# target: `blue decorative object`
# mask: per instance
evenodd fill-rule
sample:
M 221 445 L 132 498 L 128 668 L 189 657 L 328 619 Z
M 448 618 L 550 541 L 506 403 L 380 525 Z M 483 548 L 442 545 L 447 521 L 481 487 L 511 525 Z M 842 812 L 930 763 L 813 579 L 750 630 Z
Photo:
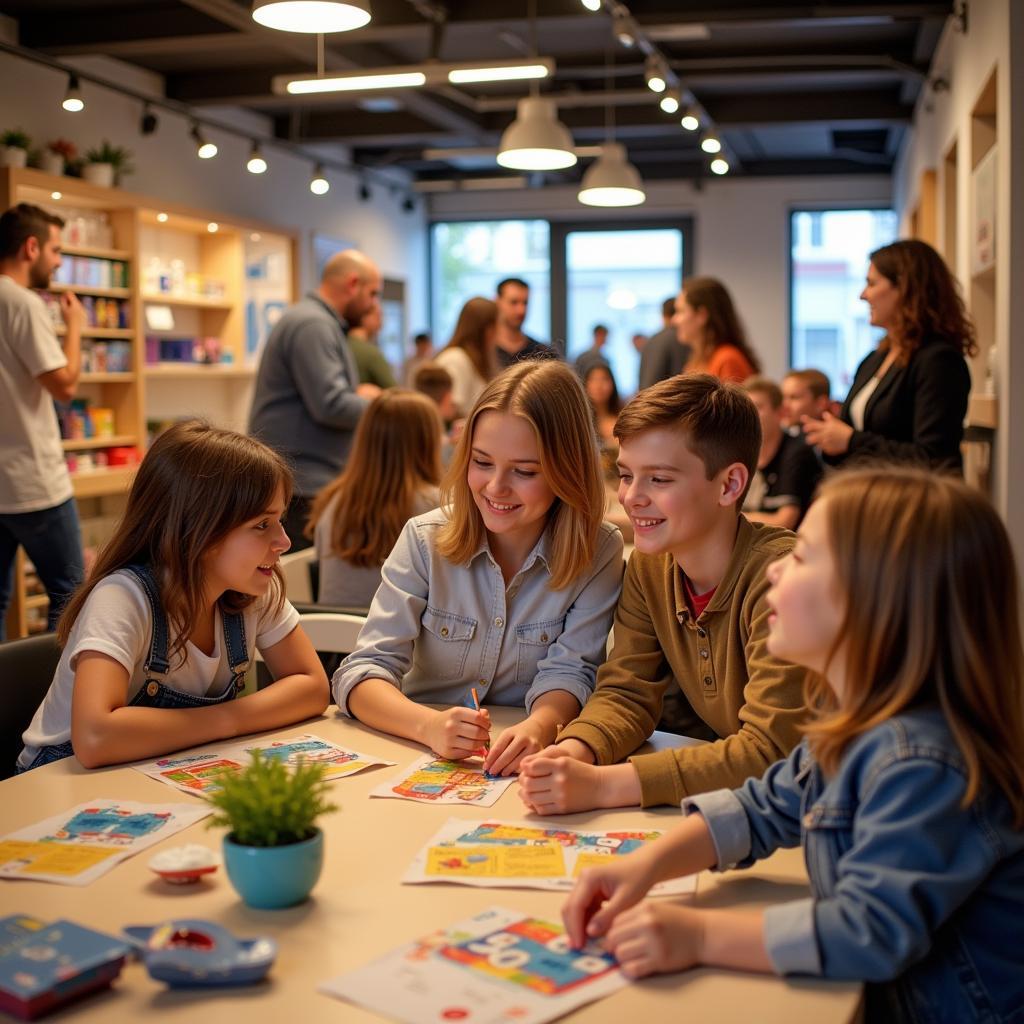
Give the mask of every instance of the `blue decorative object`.
M 255 983 L 263 978 L 276 958 L 278 945 L 270 938 L 239 940 L 222 926 L 210 921 L 194 919 L 171 920 L 155 926 L 133 926 L 124 928 L 124 932 L 135 944 L 150 976 L 172 987 L 235 986 Z
M 295 905 L 305 900 L 320 876 L 323 862 L 323 832 L 318 829 L 313 837 L 302 842 L 270 847 L 258 847 L 236 844 L 228 834 L 223 841 L 223 861 L 230 880 L 243 901 L 249 906 L 258 909 L 279 909 Z

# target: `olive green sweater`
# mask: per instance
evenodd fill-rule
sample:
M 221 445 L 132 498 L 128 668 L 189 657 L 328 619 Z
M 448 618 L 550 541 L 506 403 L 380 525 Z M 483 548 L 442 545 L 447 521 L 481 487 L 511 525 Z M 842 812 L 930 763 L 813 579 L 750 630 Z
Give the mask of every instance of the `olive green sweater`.
M 788 530 L 749 523 L 741 514 L 731 560 L 706 610 L 694 621 L 686 602 L 683 574 L 670 554 L 646 555 L 634 552 L 630 559 L 614 621 L 614 648 L 598 674 L 596 690 L 576 720 L 559 733 L 558 740 L 577 738 L 593 750 L 598 764 L 612 764 L 637 749 L 662 722 L 674 731 L 714 740 L 708 744 L 630 757 L 639 775 L 643 806 L 679 803 L 685 796 L 721 788 L 735 788 L 787 755 L 800 739 L 799 727 L 806 717 L 802 687 L 804 670 L 774 658 L 767 650 L 768 620 L 766 565 L 790 551 L 796 538 Z

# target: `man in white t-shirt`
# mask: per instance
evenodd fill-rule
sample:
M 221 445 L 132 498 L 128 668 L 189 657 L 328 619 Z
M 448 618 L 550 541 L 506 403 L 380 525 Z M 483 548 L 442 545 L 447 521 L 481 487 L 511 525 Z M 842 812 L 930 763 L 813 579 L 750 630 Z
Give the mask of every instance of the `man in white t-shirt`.
M 73 292 L 62 292 L 60 303 L 66 330 L 63 349 L 42 299 L 30 289 L 48 288 L 52 272 L 61 265 L 61 218 L 24 202 L 0 215 L 0 639 L 4 636 L 5 614 L 11 591 L 13 562 L 19 544 L 34 564 L 50 599 L 49 626 L 53 629 L 62 606 L 83 577 L 81 538 L 70 478 L 66 467 L 53 400 L 68 402 L 74 396 L 80 374 L 80 345 L 85 312 Z

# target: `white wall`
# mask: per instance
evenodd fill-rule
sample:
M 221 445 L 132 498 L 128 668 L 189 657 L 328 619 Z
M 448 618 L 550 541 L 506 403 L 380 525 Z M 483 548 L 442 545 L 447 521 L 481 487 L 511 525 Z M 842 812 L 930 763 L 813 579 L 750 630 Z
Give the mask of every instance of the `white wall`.
M 0 54 L 0 129 L 21 127 L 31 135 L 36 146 L 58 137 L 71 139 L 82 153 L 105 138 L 134 152 L 135 173 L 123 183 L 132 191 L 242 217 L 249 217 L 301 231 L 300 261 L 303 282 L 308 285 L 312 232 L 354 242 L 379 263 L 385 277 L 406 281 L 408 331 L 423 329 L 427 311 L 425 210 L 421 201 L 412 213 L 403 211 L 404 190 L 393 196 L 384 188 L 374 185 L 369 203 L 357 199 L 358 179 L 340 172 L 328 172 L 333 187 L 325 197 L 312 196 L 308 188 L 312 162 L 277 149 L 264 149 L 271 169 L 259 177 L 245 171 L 249 145 L 245 140 L 208 130 L 221 149 L 217 157 L 207 162 L 196 159 L 186 119 L 157 110 L 161 124 L 153 136 L 139 134 L 140 102 L 87 82 L 81 83 L 87 109 L 74 115 L 59 106 L 67 83 L 64 74 L 8 54 Z M 137 90 L 159 88 L 159 78 L 143 74 L 119 79 Z M 126 73 L 111 62 L 104 62 L 104 78 Z M 226 121 L 223 110 L 214 119 Z
M 889 205 L 891 198 L 889 178 L 878 175 L 853 178 L 839 177 L 748 179 L 738 178 L 707 181 L 700 192 L 690 182 L 654 183 L 648 185 L 645 205 L 619 212 L 619 219 L 665 218 L 691 214 L 694 220 L 694 272 L 718 277 L 729 286 L 768 376 L 779 378 L 788 367 L 789 331 L 789 212 L 794 208 L 834 208 Z M 429 213 L 432 220 L 479 219 L 491 217 L 536 217 L 593 221 L 610 219 L 608 213 L 583 206 L 576 200 L 576 187 L 562 187 L 499 192 L 437 193 L 430 197 Z
M 949 91 L 923 94 L 915 114 L 914 129 L 908 136 L 894 175 L 894 193 L 899 211 L 911 210 L 917 202 L 922 171 L 937 169 L 942 193 L 945 154 L 957 143 L 956 215 L 958 224 L 955 268 L 958 278 L 969 287 L 971 263 L 971 113 L 993 69 L 998 68 L 997 121 L 997 187 L 995 342 L 997 349 L 999 419 L 993 464 L 996 503 L 1011 532 L 1020 566 L 1024 564 L 1024 478 L 1019 469 L 1020 452 L 1024 446 L 1024 402 L 1011 403 L 1011 396 L 1024 394 L 1024 291 L 1020 287 L 1024 270 L 1024 147 L 1024 4 L 1019 0 L 983 0 L 970 4 L 967 34 L 956 31 L 951 20 L 946 28 L 935 57 L 932 74 L 941 74 L 950 84 Z M 940 199 L 940 237 L 946 228 Z

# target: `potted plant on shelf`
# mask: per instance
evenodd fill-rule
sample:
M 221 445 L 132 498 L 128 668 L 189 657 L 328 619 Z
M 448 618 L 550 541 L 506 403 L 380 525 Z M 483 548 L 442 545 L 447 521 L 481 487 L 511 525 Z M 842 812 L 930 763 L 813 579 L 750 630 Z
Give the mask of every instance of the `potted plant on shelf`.
M 245 904 L 258 909 L 278 909 L 305 901 L 319 877 L 323 861 L 323 832 L 315 825 L 318 816 L 338 809 L 327 800 L 323 766 L 301 762 L 293 768 L 255 751 L 250 765 L 237 772 L 226 772 L 217 780 L 221 788 L 207 797 L 216 810 L 207 827 L 222 826 L 230 830 L 223 840 L 223 858 L 228 877 Z
M 90 183 L 108 187 L 118 184 L 123 176 L 133 173 L 131 162 L 131 153 L 127 148 L 113 145 L 104 139 L 102 145 L 87 151 L 81 177 Z
M 24 168 L 27 164 L 28 150 L 31 143 L 30 137 L 24 131 L 20 129 L 8 130 L 0 134 L 0 165 L 9 167 Z
M 57 139 L 46 143 L 39 157 L 39 165 L 42 170 L 53 175 L 63 175 L 66 171 L 67 166 L 74 163 L 77 158 L 77 148 L 73 142 L 63 139 Z

